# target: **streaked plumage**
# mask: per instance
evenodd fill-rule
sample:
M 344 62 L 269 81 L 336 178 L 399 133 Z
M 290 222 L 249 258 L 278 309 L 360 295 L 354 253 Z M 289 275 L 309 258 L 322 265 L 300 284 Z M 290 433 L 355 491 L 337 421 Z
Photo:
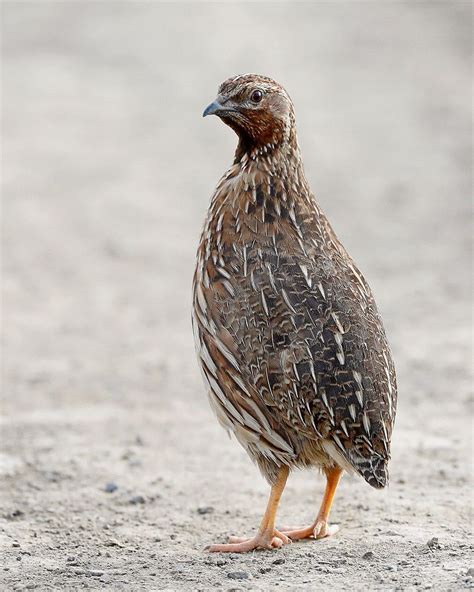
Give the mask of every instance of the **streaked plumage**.
M 280 467 L 317 466 L 328 469 L 336 467 L 357 472 L 373 487 L 384 487 L 388 479 L 387 466 L 396 405 L 396 383 L 394 366 L 382 322 L 369 286 L 338 239 L 311 192 L 306 179 L 297 142 L 293 105 L 285 90 L 273 80 L 254 74 L 227 79 L 219 89 L 218 101 L 206 110 L 217 114 L 240 135 L 235 160 L 218 185 L 213 196 L 199 246 L 193 286 L 193 321 L 197 352 L 212 406 L 221 424 L 236 436 L 271 484 L 276 482 Z

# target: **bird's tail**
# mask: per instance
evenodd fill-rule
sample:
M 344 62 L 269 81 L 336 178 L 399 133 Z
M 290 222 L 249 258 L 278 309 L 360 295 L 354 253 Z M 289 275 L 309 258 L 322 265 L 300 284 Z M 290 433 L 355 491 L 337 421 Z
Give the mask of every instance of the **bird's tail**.
M 389 483 L 388 460 L 379 456 L 375 455 L 369 458 L 359 457 L 351 458 L 351 463 L 359 474 L 365 479 L 368 484 L 377 489 L 382 489 Z

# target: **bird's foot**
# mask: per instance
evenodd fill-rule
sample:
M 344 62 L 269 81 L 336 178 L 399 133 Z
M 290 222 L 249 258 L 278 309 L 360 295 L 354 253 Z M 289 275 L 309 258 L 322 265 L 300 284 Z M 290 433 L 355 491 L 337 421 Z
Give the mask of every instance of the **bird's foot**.
M 284 545 L 292 542 L 290 538 L 285 534 L 275 529 L 271 532 L 259 533 L 252 538 L 247 539 L 245 538 L 233 536 L 229 537 L 229 543 L 225 544 L 217 544 L 207 547 L 206 550 L 210 552 L 237 553 L 242 553 L 252 551 L 258 549 L 273 549 L 282 547 Z
M 311 526 L 304 528 L 297 528 L 293 529 L 287 528 L 282 529 L 282 533 L 293 540 L 298 540 L 307 538 L 322 539 L 336 534 L 339 530 L 339 525 L 329 525 L 327 521 L 323 519 L 318 519 Z

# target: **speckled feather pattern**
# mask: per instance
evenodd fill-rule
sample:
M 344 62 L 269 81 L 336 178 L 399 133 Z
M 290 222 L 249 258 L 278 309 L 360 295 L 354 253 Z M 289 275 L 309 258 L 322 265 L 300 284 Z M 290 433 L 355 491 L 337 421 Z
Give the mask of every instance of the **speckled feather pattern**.
M 251 75 L 243 78 L 244 89 L 247 84 L 269 84 L 284 95 L 290 106 L 286 126 L 279 130 L 278 137 L 237 150 L 235 162 L 220 181 L 213 196 L 199 245 L 193 287 L 193 324 L 199 361 L 212 405 L 221 424 L 236 436 L 270 482 L 274 481 L 279 467 L 336 466 L 359 473 L 370 485 L 379 488 L 387 484 L 391 434 L 395 416 L 397 392 L 394 365 L 380 316 L 370 289 L 362 274 L 343 247 L 317 203 L 307 183 L 296 138 L 293 107 L 286 92 L 272 80 Z M 243 83 L 237 78 L 223 83 L 231 88 Z

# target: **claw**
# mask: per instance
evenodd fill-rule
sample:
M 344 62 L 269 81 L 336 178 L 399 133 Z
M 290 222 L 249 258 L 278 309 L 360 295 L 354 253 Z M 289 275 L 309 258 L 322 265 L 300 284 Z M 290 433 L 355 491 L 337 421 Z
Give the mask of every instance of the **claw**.
M 324 521 L 322 522 L 318 522 L 314 528 L 314 535 L 315 539 L 320 539 L 325 538 L 331 536 L 335 534 L 339 531 L 339 525 L 329 525 Z
M 291 540 L 285 534 L 280 532 L 275 529 L 272 537 L 270 540 L 266 533 L 256 535 L 255 537 L 247 539 L 242 537 L 230 536 L 228 544 L 221 544 L 211 545 L 205 548 L 208 552 L 233 552 L 235 553 L 251 551 L 257 549 L 280 549 L 283 545 L 291 543 Z
M 304 528 L 283 529 L 282 535 L 283 534 L 293 540 L 299 540 L 313 537 L 318 540 L 324 538 L 334 535 L 339 531 L 339 525 L 330 525 L 324 520 L 319 520 L 308 527 Z
M 292 540 L 285 534 L 275 529 L 275 537 L 278 537 L 283 543 L 284 544 L 291 544 L 292 542 Z

